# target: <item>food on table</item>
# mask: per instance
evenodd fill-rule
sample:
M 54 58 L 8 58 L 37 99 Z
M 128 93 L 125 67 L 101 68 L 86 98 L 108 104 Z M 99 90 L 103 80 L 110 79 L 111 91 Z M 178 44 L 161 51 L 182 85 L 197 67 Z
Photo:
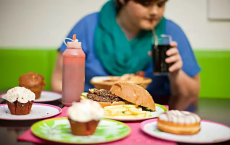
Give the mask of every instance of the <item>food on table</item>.
M 35 99 L 35 94 L 30 90 L 23 87 L 15 87 L 7 91 L 6 98 L 7 104 L 11 114 L 14 115 L 26 115 L 30 113 L 32 105 Z
M 85 99 L 73 104 L 68 110 L 68 119 L 70 123 L 71 129 L 72 134 L 80 136 L 85 136 L 94 134 L 94 132 L 95 132 L 99 122 L 100 122 L 100 120 L 103 116 L 104 115 L 104 111 L 103 109 L 98 102 L 90 100 L 91 99 Z
M 138 118 L 146 118 L 151 117 L 150 115 L 150 111 L 143 111 L 141 107 L 137 107 L 136 105 L 113 105 L 115 106 L 110 106 L 104 107 L 104 112 L 105 110 L 104 117 L 115 118 L 131 119 Z
M 122 105 L 124 104 L 124 100 L 107 90 L 101 89 L 100 90 L 98 89 L 92 88 L 94 89 L 89 89 L 89 93 L 87 94 L 87 98 L 95 101 L 99 102 L 99 103 L 103 108 L 107 106 L 116 105 Z
M 145 75 L 145 72 L 143 71 L 139 71 L 135 74 L 142 77 L 146 76 Z
M 95 89 L 90 89 L 88 95 L 87 93 L 87 98 L 90 99 L 91 99 L 100 103 L 102 107 L 117 105 L 132 104 L 143 107 L 145 111 L 146 110 L 151 111 L 155 111 L 155 104 L 153 100 L 151 95 L 148 92 L 148 91 L 141 87 L 135 84 L 126 82 L 117 82 L 111 87 L 110 91 L 102 89 L 99 90 L 94 88 Z
M 134 83 L 146 89 L 148 86 L 152 81 L 152 80 L 153 79 L 144 77 L 145 75 L 144 71 L 140 71 L 135 74 L 125 74 L 122 76 L 96 76 L 91 79 L 90 82 L 95 88 L 100 89 L 110 90 L 111 86 L 115 83 L 120 82 L 125 82 Z
M 117 81 L 122 81 L 135 82 L 143 81 L 145 78 L 141 76 L 134 74 L 124 74 L 124 75 L 120 77 Z
M 41 95 L 41 93 L 44 88 L 46 84 L 44 80 L 44 77 L 41 75 L 33 72 L 29 72 L 29 73 L 24 74 L 19 77 L 19 86 L 24 87 L 31 90 L 31 91 L 35 93 L 36 97 L 36 99 L 39 99 Z
M 185 135 L 190 135 L 198 133 L 200 130 L 200 123 L 201 119 L 197 114 L 186 111 L 171 110 L 169 111 L 159 115 L 158 119 L 157 124 L 158 129 L 162 131 L 174 134 Z
M 119 81 L 125 82 L 123 81 L 128 82 L 132 82 L 130 83 L 136 82 L 140 82 L 145 80 L 144 75 L 143 77 L 143 73 L 139 73 L 137 74 L 125 74 L 120 77 L 116 78 L 117 79 L 113 78 L 112 78 L 108 80 L 102 80 L 105 82 L 121 82 Z

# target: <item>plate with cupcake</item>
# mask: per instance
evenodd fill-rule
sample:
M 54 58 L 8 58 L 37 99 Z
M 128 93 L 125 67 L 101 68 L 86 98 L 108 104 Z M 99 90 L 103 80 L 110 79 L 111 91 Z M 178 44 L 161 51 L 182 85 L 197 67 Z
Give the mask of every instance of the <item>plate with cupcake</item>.
M 140 121 L 155 118 L 159 116 L 161 114 L 168 111 L 168 109 L 160 104 L 156 104 L 153 99 L 149 92 L 142 87 L 133 83 L 125 82 L 116 82 L 110 89 L 110 90 L 99 89 L 93 88 L 94 89 L 89 89 L 89 93 L 82 93 L 81 95 L 81 99 L 89 99 L 95 101 L 96 101 L 103 107 L 105 112 L 103 118 L 116 120 L 121 121 Z
M 7 104 L 0 104 L 0 119 L 5 120 L 31 120 L 48 118 L 59 114 L 60 112 L 61 114 L 62 109 L 56 106 L 45 104 L 34 103 L 35 97 L 35 93 L 34 93 L 30 90 L 24 87 L 15 87 L 7 91 L 7 93 L 5 97 L 6 101 Z
M 171 110 L 167 112 L 159 115 L 158 119 L 148 120 L 141 123 L 141 130 L 147 134 L 154 137 L 165 140 L 178 142 L 189 143 L 198 143 L 202 144 L 211 143 L 215 143 L 222 142 L 230 140 L 230 127 L 226 126 L 222 124 L 210 121 L 205 120 L 201 120 L 201 119 L 197 114 L 186 111 Z
M 41 103 L 46 102 L 50 102 L 58 100 L 62 98 L 62 95 L 58 93 L 49 91 L 41 91 L 41 93 L 40 97 L 34 100 L 34 102 Z M 6 95 L 6 93 L 1 95 L 0 94 L 0 98 L 5 99 Z
M 91 100 L 86 99 L 73 104 L 67 111 L 68 117 L 62 118 L 57 118 L 40 121 L 31 126 L 31 130 L 34 135 L 45 140 L 53 142 L 72 144 L 94 144 L 110 142 L 118 140 L 124 138 L 130 134 L 131 132 L 130 128 L 125 124 L 121 122 L 116 121 L 107 119 L 102 119 L 104 112 L 103 108 L 101 107 L 99 103 Z
M 23 74 L 19 78 L 19 85 L 20 87 L 24 87 L 31 90 L 35 95 L 35 99 L 34 102 L 49 102 L 61 99 L 62 97 L 62 95 L 58 93 L 47 91 L 43 91 L 44 87 L 45 87 L 46 83 L 43 76 L 37 73 L 31 72 Z M 5 100 L 6 94 L 2 94 L 0 97 Z

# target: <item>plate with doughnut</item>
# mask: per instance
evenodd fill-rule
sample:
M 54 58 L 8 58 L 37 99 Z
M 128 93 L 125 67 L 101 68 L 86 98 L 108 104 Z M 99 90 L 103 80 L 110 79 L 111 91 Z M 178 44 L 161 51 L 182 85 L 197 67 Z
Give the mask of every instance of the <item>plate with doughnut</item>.
M 142 87 L 136 84 L 127 82 L 118 82 L 113 85 L 112 86 L 110 90 L 100 89 L 92 88 L 94 89 L 89 89 L 89 93 L 82 93 L 81 98 L 82 99 L 90 99 L 94 101 L 97 101 L 104 109 L 104 118 L 122 121 L 137 121 L 155 118 L 159 116 L 162 113 L 166 112 L 167 108 L 159 104 L 156 104 L 153 99 L 149 92 Z
M 215 143 L 222 142 L 230 140 L 230 127 L 227 126 L 222 124 L 210 121 L 205 120 L 201 120 L 201 119 L 197 114 L 190 112 L 186 111 L 170 110 L 170 111 L 163 113 L 159 115 L 158 119 L 153 119 L 145 121 L 141 123 L 141 130 L 147 134 L 154 137 L 165 140 L 178 142 L 189 143 Z

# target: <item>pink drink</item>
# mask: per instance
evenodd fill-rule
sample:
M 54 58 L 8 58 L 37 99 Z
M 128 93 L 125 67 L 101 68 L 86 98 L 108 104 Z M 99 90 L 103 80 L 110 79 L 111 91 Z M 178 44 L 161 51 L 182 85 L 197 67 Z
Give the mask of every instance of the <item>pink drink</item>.
M 84 92 L 85 72 L 85 54 L 82 49 L 81 46 L 81 42 L 68 42 L 67 45 L 67 49 L 64 51 L 63 56 L 63 68 L 62 87 L 62 103 L 67 106 L 71 106 L 72 104 L 72 102 L 79 102 L 80 100 L 81 93 Z

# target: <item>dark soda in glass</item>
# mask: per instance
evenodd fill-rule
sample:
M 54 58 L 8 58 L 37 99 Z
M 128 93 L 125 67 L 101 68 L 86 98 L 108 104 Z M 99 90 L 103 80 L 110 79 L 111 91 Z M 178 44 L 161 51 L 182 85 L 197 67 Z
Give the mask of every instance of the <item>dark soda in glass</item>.
M 171 49 L 170 48 L 170 45 L 152 45 L 152 52 L 153 56 L 152 57 L 154 65 L 154 75 L 161 75 L 168 74 L 169 70 L 170 64 L 166 63 L 165 60 L 168 56 L 166 54 L 167 50 Z
M 166 64 L 165 60 L 168 56 L 167 57 L 166 52 L 170 49 L 171 37 L 172 36 L 163 34 L 159 36 L 158 36 L 154 34 L 152 45 L 152 55 L 154 70 L 154 75 L 167 75 L 169 71 L 169 67 L 172 65 L 167 63 Z

